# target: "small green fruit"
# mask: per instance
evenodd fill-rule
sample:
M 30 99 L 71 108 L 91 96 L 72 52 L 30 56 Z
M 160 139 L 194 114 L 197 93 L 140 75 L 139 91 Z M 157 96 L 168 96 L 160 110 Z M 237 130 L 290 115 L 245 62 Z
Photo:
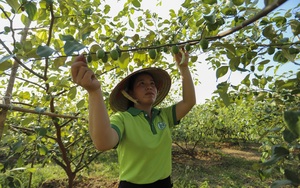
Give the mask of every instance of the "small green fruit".
M 155 49 L 150 49 L 149 51 L 149 55 L 151 59 L 155 59 L 157 54 Z
M 270 56 L 271 55 L 275 52 L 275 48 L 270 46 L 267 50 L 267 52 Z
M 190 51 L 191 49 L 191 45 L 189 43 L 185 45 L 185 49 L 186 51 Z
M 204 50 L 208 48 L 208 45 L 209 43 L 207 39 L 203 38 L 202 40 L 201 38 L 200 45 L 203 50 Z
M 110 55 L 113 60 L 118 60 L 119 56 L 119 52 L 115 49 L 110 51 Z
M 233 4 L 237 6 L 239 6 L 243 4 L 244 2 L 244 0 L 232 0 Z
M 104 57 L 100 59 L 104 62 L 102 63 L 107 63 L 108 59 L 108 55 L 106 54 L 104 54 Z
M 92 58 L 91 54 L 88 54 L 87 57 L 87 61 L 89 64 L 92 60 Z
M 172 47 L 172 53 L 174 54 L 178 54 L 179 52 L 179 47 L 175 45 L 173 46 Z
M 167 49 L 169 48 L 165 46 L 163 49 L 164 52 L 167 53 L 169 49 Z
M 98 49 L 100 50 L 97 50 L 96 54 L 98 59 L 102 59 L 105 55 L 105 51 L 102 49 Z

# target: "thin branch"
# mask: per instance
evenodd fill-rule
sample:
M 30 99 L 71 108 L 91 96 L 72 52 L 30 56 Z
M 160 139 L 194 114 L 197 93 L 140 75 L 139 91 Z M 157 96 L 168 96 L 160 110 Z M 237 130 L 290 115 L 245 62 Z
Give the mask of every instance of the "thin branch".
M 53 9 L 53 5 L 51 2 L 49 6 L 50 8 L 50 12 L 51 18 L 50 23 L 50 27 L 48 31 L 49 31 L 48 34 L 48 39 L 46 45 L 49 46 L 50 46 L 51 41 L 52 37 L 53 27 L 55 18 Z M 47 80 L 47 76 L 49 64 L 49 58 L 46 58 L 45 62 L 44 75 L 44 80 Z M 48 86 L 45 87 L 49 88 L 49 83 Z
M 104 153 L 105 152 L 100 152 L 96 154 L 93 156 L 93 157 L 88 160 L 89 161 L 80 167 L 79 165 L 80 165 L 78 162 L 78 166 L 77 164 L 75 171 L 74 169 L 74 173 L 76 173 L 80 171 L 84 168 L 86 167 L 97 158 L 100 154 Z
M 17 125 L 12 125 L 10 126 L 12 130 L 16 131 L 21 130 L 23 133 L 28 134 L 34 134 L 35 132 L 35 130 L 33 129 L 28 128 L 24 127 L 16 126 Z M 46 135 L 44 136 L 50 139 L 55 140 L 56 140 L 56 138 L 48 135 Z
M 21 66 L 34 75 L 42 79 L 43 79 L 43 77 L 31 69 L 29 68 L 24 64 L 23 64 L 19 58 L 15 56 L 13 56 L 14 60 Z M 10 50 L 0 38 L 0 43 L 10 55 L 14 55 L 13 54 Z M 25 29 L 24 31 L 26 31 Z
M 7 110 L 17 111 L 22 112 L 28 113 L 35 114 L 45 115 L 51 117 L 63 118 L 78 119 L 84 119 L 84 118 L 73 116 L 67 115 L 63 115 L 47 112 L 38 112 L 34 110 L 26 109 L 20 107 L 16 107 L 12 105 L 6 104 L 0 104 L 0 108 Z
M 5 12 L 7 11 L 3 11 L 5 10 L 1 7 L 0 8 L 1 10 L 5 16 L 9 21 L 10 25 L 10 29 L 12 33 L 13 45 L 15 48 L 16 41 L 15 37 L 15 33 L 13 29 L 13 21 L 14 20 L 10 19 L 9 15 Z
M 256 21 L 265 16 L 280 6 L 288 0 L 277 0 L 277 1 L 267 6 L 261 11 L 253 17 L 249 19 L 244 21 L 244 22 L 237 26 L 221 33 L 214 37 L 209 38 L 212 39 L 219 39 L 231 34 L 251 24 Z
M 12 66 L 12 69 L 8 84 L 6 90 L 4 98 L 4 103 L 9 106 L 11 105 L 11 98 L 13 90 L 16 77 L 18 68 L 21 65 L 16 61 L 15 60 Z M 6 121 L 8 109 L 2 109 L 0 112 L 0 139 L 1 139 L 3 134 L 5 122 Z M 24 31 L 21 37 L 20 42 L 25 41 L 28 33 L 27 31 Z M 31 22 L 30 22 L 24 27 L 27 28 L 28 28 Z M 3 46 L 6 47 L 8 47 L 4 44 L 3 42 Z M 1 38 L 0 41 L 2 42 Z M 17 59 L 20 61 L 18 58 Z
M 30 81 L 20 77 L 15 77 L 18 79 L 23 81 L 37 86 L 45 90 L 47 89 L 43 87 L 43 86 L 38 84 L 38 83 Z M 10 75 L 4 72 L 3 74 L 6 75 L 10 76 Z

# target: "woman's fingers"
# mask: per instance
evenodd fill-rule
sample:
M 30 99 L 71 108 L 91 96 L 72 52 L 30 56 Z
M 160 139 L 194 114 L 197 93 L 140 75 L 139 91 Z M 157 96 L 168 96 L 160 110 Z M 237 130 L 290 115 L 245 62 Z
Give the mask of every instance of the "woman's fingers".
M 85 67 L 86 69 L 87 67 L 87 66 L 85 62 L 81 61 L 76 61 L 78 62 L 74 62 L 71 66 L 71 73 L 73 81 L 77 82 L 77 76 L 79 73 L 80 69 Z

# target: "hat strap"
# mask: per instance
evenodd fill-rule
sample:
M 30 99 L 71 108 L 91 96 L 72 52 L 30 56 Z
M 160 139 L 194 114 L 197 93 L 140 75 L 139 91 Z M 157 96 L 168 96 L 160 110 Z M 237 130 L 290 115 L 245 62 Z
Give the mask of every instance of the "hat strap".
M 135 104 L 138 104 L 137 100 L 133 99 L 125 90 L 122 90 L 121 92 L 125 98 L 126 98 L 131 101 Z

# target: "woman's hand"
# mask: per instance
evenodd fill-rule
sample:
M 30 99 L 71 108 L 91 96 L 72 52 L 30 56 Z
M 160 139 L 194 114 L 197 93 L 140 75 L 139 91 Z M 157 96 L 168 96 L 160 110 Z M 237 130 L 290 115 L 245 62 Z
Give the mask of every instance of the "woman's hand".
M 79 55 L 81 56 L 76 57 L 71 67 L 71 73 L 73 81 L 84 88 L 89 92 L 95 91 L 99 89 L 100 87 L 100 83 L 97 79 L 94 73 L 91 69 L 88 68 L 85 57 L 83 55 Z
M 182 48 L 183 49 L 180 49 L 179 53 L 175 54 L 174 57 L 176 61 L 176 63 L 178 67 L 186 67 L 188 66 L 189 58 L 189 53 Z

